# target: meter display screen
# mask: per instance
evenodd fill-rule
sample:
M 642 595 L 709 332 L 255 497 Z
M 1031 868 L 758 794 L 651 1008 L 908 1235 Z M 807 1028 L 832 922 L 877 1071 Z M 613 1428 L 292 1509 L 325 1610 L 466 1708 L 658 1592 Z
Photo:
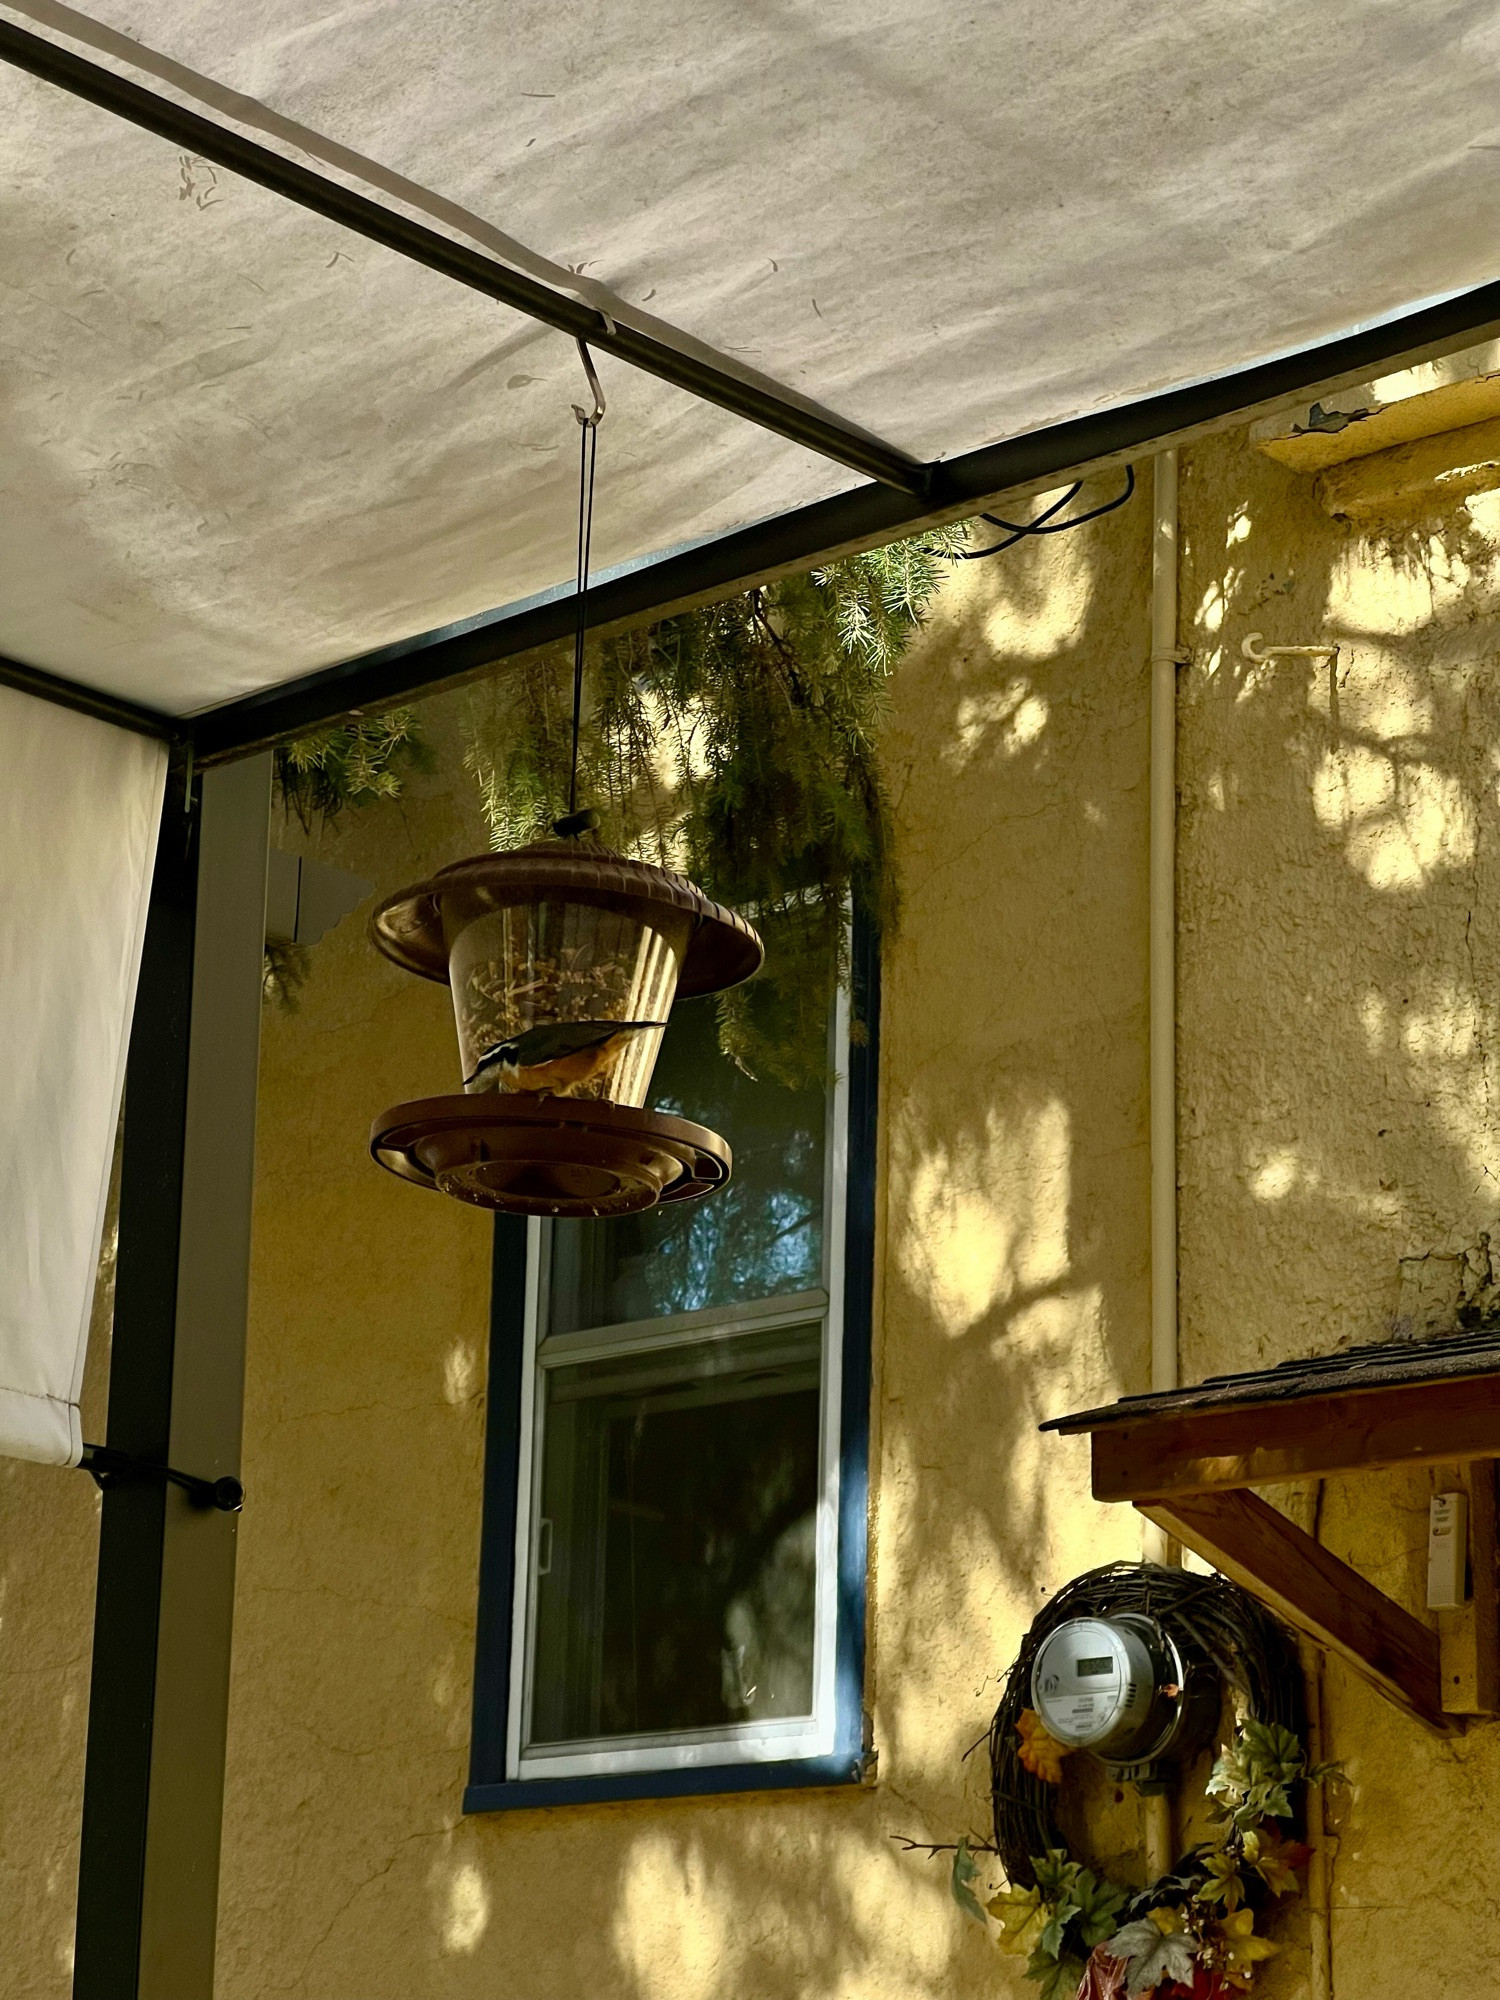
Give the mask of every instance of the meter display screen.
M 1109 1656 L 1081 1658 L 1076 1662 L 1075 1671 L 1079 1677 L 1089 1677 L 1109 1674 L 1114 1671 L 1114 1661 Z

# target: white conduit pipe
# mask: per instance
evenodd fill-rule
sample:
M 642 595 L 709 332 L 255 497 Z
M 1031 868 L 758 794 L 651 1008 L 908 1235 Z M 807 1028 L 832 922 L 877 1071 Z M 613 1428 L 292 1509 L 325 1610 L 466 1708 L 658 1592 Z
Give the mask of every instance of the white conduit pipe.
M 1153 462 L 1154 510 L 1152 557 L 1149 906 L 1149 1029 L 1151 1201 L 1151 1387 L 1154 1392 L 1178 1387 L 1177 1228 L 1175 890 L 1176 840 L 1176 704 L 1178 593 L 1178 464 L 1176 451 L 1159 452 Z
M 1151 1389 L 1156 1392 L 1178 1386 L 1175 901 L 1177 620 L 1178 616 L 1178 464 L 1175 450 L 1157 454 L 1153 463 L 1149 853 L 1149 1082 L 1151 1306 Z M 1170 1870 L 1175 1860 L 1171 1796 L 1165 1794 L 1142 1799 L 1146 1878 L 1152 1882 Z M 1149 1522 L 1144 1531 L 1144 1554 L 1158 1563 L 1175 1563 L 1181 1558 L 1177 1543 Z
M 1177 668 L 1188 656 L 1178 647 L 1178 463 L 1176 451 L 1165 451 L 1153 459 L 1149 898 L 1149 1116 L 1151 1172 L 1151 1390 L 1172 1390 L 1179 1385 L 1176 1069 L 1176 798 Z M 1309 1870 L 1310 1935 L 1310 1989 L 1312 2000 L 1332 2000 L 1329 1873 L 1320 1788 L 1310 1787 L 1308 1805 L 1309 1835 L 1314 1851 Z M 1147 1881 L 1168 1872 L 1175 1859 L 1170 1795 L 1142 1800 Z M 1308 1758 L 1322 1760 L 1322 1661 L 1311 1655 Z M 1147 1558 L 1172 1565 L 1181 1562 L 1180 1546 L 1152 1524 L 1146 1524 Z

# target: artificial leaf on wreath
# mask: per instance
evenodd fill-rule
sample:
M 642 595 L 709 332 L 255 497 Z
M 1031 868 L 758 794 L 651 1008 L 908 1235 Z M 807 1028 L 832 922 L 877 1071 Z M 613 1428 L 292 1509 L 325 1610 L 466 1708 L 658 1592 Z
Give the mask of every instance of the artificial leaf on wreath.
M 1018 1954 L 1030 1952 L 1035 1946 L 1046 1919 L 1046 1907 L 1038 1890 L 1007 1886 L 996 1893 L 983 1907 L 1001 1926 L 999 1944 L 1003 1951 Z
M 1090 1950 L 1104 1941 L 1116 1930 L 1122 1912 L 1130 1897 L 1129 1889 L 1097 1877 L 1088 1869 L 1080 1869 L 1073 1891 L 1081 1941 Z
M 1049 1915 L 1038 1945 L 1038 1951 L 1050 1959 L 1059 1959 L 1063 1953 L 1063 1932 L 1080 1907 L 1075 1891 L 1082 1869 L 1063 1849 L 1052 1849 L 1043 1855 L 1031 1857 L 1034 1878 Z
M 1158 1878 L 1151 1886 L 1133 1897 L 1128 1908 L 1128 1915 L 1132 1919 L 1148 1915 L 1153 1908 L 1166 1904 L 1180 1906 L 1201 1894 L 1205 1878 L 1204 1857 L 1210 1850 L 1200 1846 L 1187 1850 L 1171 1872 Z
M 1020 1740 L 1019 1761 L 1034 1776 L 1051 1785 L 1059 1785 L 1062 1780 L 1062 1765 L 1071 1748 L 1053 1736 L 1037 1712 L 1029 1708 L 1023 1710 L 1017 1720 L 1017 1735 Z
M 950 1887 L 953 1898 L 961 1910 L 981 1924 L 985 1924 L 985 1912 L 974 1893 L 972 1886 L 979 1873 L 965 1838 L 961 1838 L 957 1846 L 950 1876 Z
M 1126 1994 L 1133 2000 L 1168 1981 L 1190 1986 L 1198 1969 L 1194 1941 L 1185 1930 L 1180 1912 L 1168 1907 L 1157 1907 L 1146 1917 L 1130 1923 L 1108 1940 L 1105 1948 L 1111 1956 L 1123 1960 L 1126 1968 Z
M 1277 1954 L 1280 1947 L 1268 1939 L 1254 1935 L 1252 1911 L 1242 1910 L 1222 1920 L 1218 1927 L 1224 1964 L 1229 1978 L 1237 1985 L 1248 1987 L 1252 1981 L 1254 1965 Z
M 1219 1803 L 1221 1816 L 1228 1816 L 1238 1827 L 1250 1827 L 1264 1817 L 1291 1817 L 1290 1788 L 1307 1773 L 1304 1749 L 1295 1733 L 1281 1725 L 1247 1718 L 1238 1730 L 1232 1744 L 1216 1761 L 1205 1791 Z
M 1033 1871 L 1037 1885 L 1045 1899 L 1054 1900 L 1076 1875 L 1078 1864 L 1071 1861 L 1065 1849 L 1053 1848 L 1040 1855 L 1031 1857 Z
M 1239 1871 L 1240 1866 L 1239 1857 L 1231 1851 L 1221 1850 L 1206 1855 L 1203 1864 L 1209 1879 L 1202 1891 L 1205 1901 L 1222 1902 L 1229 1913 L 1236 1911 L 1244 1899 L 1244 1884 Z
M 1073 2000 L 1085 1969 L 1083 1962 L 1070 1954 L 1059 1958 L 1039 1948 L 1032 1953 L 1026 1967 L 1026 1977 L 1039 1985 L 1039 2000 Z
M 1304 1843 L 1284 1840 L 1268 1825 L 1245 1837 L 1246 1858 L 1276 1896 L 1298 1893 L 1300 1886 L 1294 1871 L 1305 1866 L 1311 1857 L 1312 1849 Z
M 1051 1906 L 1049 1919 L 1042 1932 L 1037 1949 L 1050 1958 L 1060 1958 L 1064 1952 L 1064 1934 L 1072 1920 L 1079 1912 L 1081 1906 L 1069 1895 Z

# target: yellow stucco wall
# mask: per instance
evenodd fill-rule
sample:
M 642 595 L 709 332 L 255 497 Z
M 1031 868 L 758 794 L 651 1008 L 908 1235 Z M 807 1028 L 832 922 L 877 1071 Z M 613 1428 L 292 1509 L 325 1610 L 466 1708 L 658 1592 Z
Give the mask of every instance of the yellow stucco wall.
M 997 1674 L 1045 1592 L 1105 1554 L 1138 1552 L 1135 1524 L 1086 1500 L 1083 1453 L 1036 1436 L 1041 1415 L 1139 1383 L 1145 1363 L 1144 949 L 1146 525 L 1138 510 L 1082 546 L 961 575 L 902 670 L 888 744 L 909 914 L 885 969 L 881 1298 L 877 1332 L 870 1684 L 880 1773 L 874 1789 L 462 1817 L 478 1523 L 488 1229 L 481 1217 L 378 1176 L 363 1155 L 369 1116 L 383 1102 L 452 1084 L 448 998 L 377 961 L 352 920 L 322 947 L 298 1014 L 267 1017 L 240 1577 L 221 1934 L 223 1991 L 232 2000 L 445 1994 L 552 2000 L 604 1993 L 654 2000 L 986 1993 L 999 1977 L 994 1947 L 953 1908 L 943 1866 L 898 1852 L 892 1834 L 942 1839 L 985 1820 L 983 1759 L 962 1760 L 994 1707 Z M 388 888 L 481 843 L 477 823 L 454 824 L 452 753 L 398 808 L 354 818 L 320 851 Z M 446 744 L 452 705 L 441 703 L 431 725 Z
M 1193 452 L 1184 471 L 1183 640 L 1195 653 L 1181 680 L 1179 901 L 1182 1354 L 1185 1379 L 1387 1337 L 1404 1306 L 1399 1259 L 1461 1250 L 1495 1224 L 1500 1168 L 1494 1066 L 1500 979 L 1500 800 L 1500 493 L 1478 494 L 1448 513 L 1415 509 L 1360 531 L 1323 513 L 1309 481 L 1224 442 Z M 1327 1671 L 1328 1754 L 1345 1760 L 1356 1793 L 1333 1866 L 1333 1976 L 1339 1994 L 1439 2000 L 1493 1990 L 1500 1923 L 1493 1885 L 1500 1844 L 1485 1803 L 1500 1780 L 1500 1724 L 1479 1724 L 1451 1743 L 1429 1737 L 1335 1663 Z M 1329 1480 L 1321 1504 L 1322 1539 L 1413 1610 L 1422 1606 L 1428 1497 L 1451 1473 Z M 1258 628 L 1270 643 L 1340 643 L 1335 713 L 1326 667 L 1299 662 L 1254 669 L 1239 655 L 1243 635 Z
M 869 1644 L 878 1780 L 870 1789 L 463 1817 L 482 1442 L 489 1232 L 483 1217 L 380 1176 L 363 1152 L 372 1111 L 454 1081 L 447 997 L 375 959 L 352 918 L 320 946 L 297 1014 L 267 1012 L 220 1959 L 227 2000 L 593 2000 L 899 2000 L 1033 1991 L 949 1900 L 941 1865 L 898 1851 L 893 1833 L 942 1840 L 986 1819 L 980 1737 L 1017 1639 L 1047 1592 L 1093 1564 L 1140 1549 L 1135 1517 L 1089 1500 L 1085 1446 L 1037 1436 L 1038 1419 L 1147 1381 L 1146 919 L 1149 512 L 1145 499 L 1085 530 L 957 570 L 897 675 L 885 753 L 896 809 L 906 917 L 885 958 Z M 1184 454 L 1180 768 L 1182 1317 L 1185 1378 L 1382 1336 L 1401 1306 L 1400 1257 L 1470 1244 L 1496 1211 L 1490 1044 L 1499 978 L 1494 890 L 1500 713 L 1493 632 L 1500 511 L 1480 494 L 1446 520 L 1354 529 L 1324 513 L 1310 483 L 1233 438 Z M 1500 1937 L 1483 1803 L 1500 1772 L 1500 1727 L 1438 1744 L 1335 1666 L 1325 1676 L 1328 1746 L 1354 1780 L 1332 1872 L 1334 1984 L 1343 2000 L 1472 2000 Z M 0 1873 L 24 1974 L 0 1993 L 62 1995 L 79 1784 L 93 1513 L 84 1481 L 0 1467 L 0 1677 L 12 1772 L 48 1791 L 34 1812 L 0 1786 Z M 483 843 L 476 810 L 456 769 L 453 698 L 427 705 L 443 768 L 320 839 L 319 853 L 390 888 Z M 1378 1476 L 1287 1497 L 1335 1549 L 1415 1607 L 1430 1480 Z M 1321 668 L 1249 669 L 1238 644 L 1254 628 L 1274 642 L 1342 641 L 1336 729 Z M 1136 1806 L 1099 1790 L 1101 1850 L 1138 1870 Z M 1307 1992 L 1306 1924 L 1262 1983 L 1269 2000 Z M 40 1574 L 54 1544 L 70 1584 L 44 1600 Z

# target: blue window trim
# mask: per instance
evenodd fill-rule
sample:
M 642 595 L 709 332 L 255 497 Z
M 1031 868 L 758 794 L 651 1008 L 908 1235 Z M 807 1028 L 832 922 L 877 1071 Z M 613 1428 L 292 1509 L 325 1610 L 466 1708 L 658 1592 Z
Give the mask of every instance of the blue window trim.
M 462 1802 L 465 1813 L 555 1807 L 584 1802 L 677 1797 L 858 1784 L 865 1776 L 864 1699 L 870 1379 L 874 1265 L 877 1089 L 879 1050 L 879 947 L 874 926 L 856 915 L 852 944 L 853 1017 L 865 1034 L 848 1049 L 849 1070 L 835 1685 L 835 1750 L 825 1757 L 552 1779 L 509 1780 L 506 1771 L 524 1350 L 524 1311 L 527 1232 L 524 1217 L 496 1216 L 494 1239 L 489 1376 L 470 1775 Z

